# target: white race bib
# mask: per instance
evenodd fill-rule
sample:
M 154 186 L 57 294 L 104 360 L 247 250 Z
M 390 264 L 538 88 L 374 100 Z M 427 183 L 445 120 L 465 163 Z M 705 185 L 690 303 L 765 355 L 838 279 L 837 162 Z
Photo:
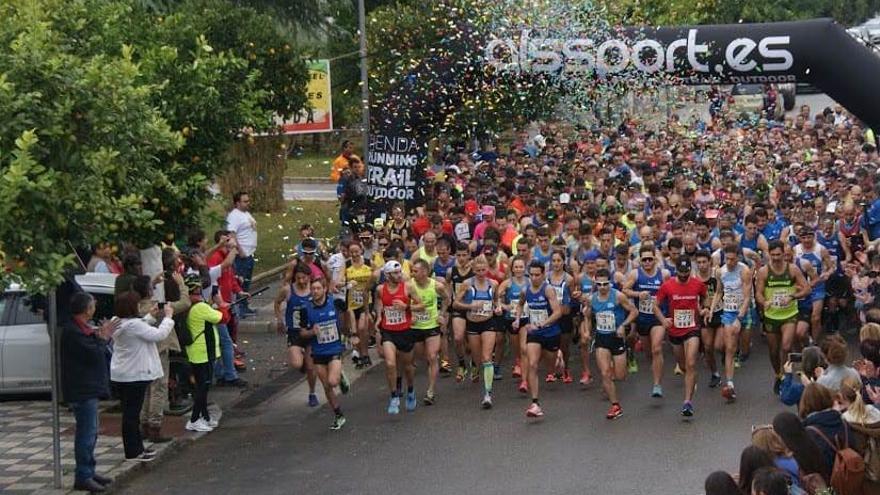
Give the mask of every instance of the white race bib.
M 483 301 L 479 309 L 472 312 L 476 316 L 486 317 L 487 316 L 492 316 L 493 312 L 492 301 Z
M 673 315 L 674 327 L 679 328 L 691 328 L 695 326 L 695 316 L 693 310 L 676 309 Z
M 351 294 L 351 298 L 352 304 L 358 306 L 362 306 L 364 302 L 364 291 L 356 289 L 352 289 Z
M 534 326 L 539 326 L 543 324 L 549 317 L 548 313 L 546 309 L 530 309 L 528 313 L 530 323 Z
M 639 302 L 638 309 L 640 313 L 649 314 L 654 314 L 654 310 L 655 298 L 654 296 L 649 296 L 648 298 L 642 299 L 640 297 Z
M 727 312 L 737 312 L 740 310 L 742 303 L 742 298 L 740 294 L 730 293 L 726 293 L 723 297 L 723 310 Z
M 320 344 L 332 343 L 339 340 L 339 335 L 337 326 L 335 321 L 329 321 L 318 324 L 317 341 Z
M 405 311 L 390 307 L 386 307 L 384 310 L 385 320 L 388 325 L 397 325 L 401 324 L 405 322 Z
M 781 292 L 773 292 L 771 300 L 771 306 L 777 308 L 781 308 L 785 307 L 787 303 L 786 299 L 788 298 L 788 294 Z
M 299 310 L 294 310 L 292 314 L 292 324 L 294 328 L 299 328 L 301 324 L 301 311 Z
M 602 311 L 595 314 L 597 332 L 604 333 L 612 333 L 616 331 L 616 321 L 615 314 L 610 311 Z
M 425 323 L 429 321 L 429 316 L 428 312 L 418 311 L 413 311 L 412 313 L 413 323 Z
M 564 292 L 564 287 L 562 287 L 552 286 L 554 290 L 556 293 L 557 300 L 560 304 L 561 303 L 563 302 Z

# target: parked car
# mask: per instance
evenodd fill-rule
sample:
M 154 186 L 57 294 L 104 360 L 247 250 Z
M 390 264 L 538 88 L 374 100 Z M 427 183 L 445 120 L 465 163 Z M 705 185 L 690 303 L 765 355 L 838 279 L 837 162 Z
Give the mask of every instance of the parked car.
M 743 114 L 761 114 L 764 109 L 764 102 L 765 96 L 763 84 L 737 84 L 732 87 L 730 95 L 729 106 L 731 113 L 736 116 Z M 777 92 L 777 103 L 774 118 L 776 120 L 781 120 L 785 111 L 782 93 Z
M 880 17 L 871 19 L 860 25 L 847 29 L 847 32 L 861 42 L 868 44 L 875 44 L 880 42 Z
M 29 295 L 22 286 L 13 285 L 6 288 L 0 295 L 0 394 L 43 393 L 51 391 L 51 351 L 49 333 L 46 318 L 45 297 Z M 95 273 L 76 275 L 76 282 L 86 291 L 96 298 L 96 320 L 112 317 L 115 274 Z

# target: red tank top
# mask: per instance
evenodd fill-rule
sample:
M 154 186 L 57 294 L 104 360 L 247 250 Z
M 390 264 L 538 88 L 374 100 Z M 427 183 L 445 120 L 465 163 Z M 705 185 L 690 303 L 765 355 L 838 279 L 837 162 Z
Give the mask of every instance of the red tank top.
M 392 307 L 395 300 L 403 301 L 409 307 L 410 302 L 410 298 L 405 289 L 405 285 L 402 281 L 395 292 L 389 292 L 387 283 L 383 284 L 380 295 L 383 307 L 383 313 L 381 316 L 381 329 L 390 332 L 396 332 L 409 330 L 411 326 L 411 313 L 408 307 L 405 310 L 400 310 Z

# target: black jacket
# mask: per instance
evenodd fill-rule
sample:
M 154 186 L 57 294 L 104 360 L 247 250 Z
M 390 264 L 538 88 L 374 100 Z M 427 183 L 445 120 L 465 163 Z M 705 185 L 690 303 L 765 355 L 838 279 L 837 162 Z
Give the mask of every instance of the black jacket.
M 109 374 L 106 342 L 98 338 L 97 334 L 87 335 L 72 321 L 68 321 L 63 327 L 61 339 L 61 378 L 63 395 L 66 402 L 76 402 L 89 399 L 105 399 L 110 397 L 109 384 Z

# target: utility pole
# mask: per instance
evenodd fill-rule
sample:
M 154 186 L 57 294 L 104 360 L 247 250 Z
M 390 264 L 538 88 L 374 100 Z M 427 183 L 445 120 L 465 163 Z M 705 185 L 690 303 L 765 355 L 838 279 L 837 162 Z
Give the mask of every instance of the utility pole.
M 369 150 L 369 133 L 370 123 L 369 102 L 368 69 L 366 31 L 365 0 L 358 0 L 359 29 L 360 41 L 360 60 L 361 76 L 362 110 L 363 114 L 362 118 L 363 138 L 363 152 L 362 159 L 364 164 L 366 164 Z

